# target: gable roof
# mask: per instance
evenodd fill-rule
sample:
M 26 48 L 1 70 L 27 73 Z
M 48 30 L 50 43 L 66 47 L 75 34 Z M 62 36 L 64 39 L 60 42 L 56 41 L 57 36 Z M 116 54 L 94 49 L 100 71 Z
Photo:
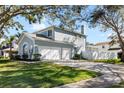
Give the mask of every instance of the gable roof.
M 78 32 L 65 29 L 60 28 L 55 26 L 52 26 L 48 27 L 44 29 L 37 31 L 33 32 L 33 34 L 37 34 L 35 33 L 40 32 L 47 30 L 48 29 L 57 29 L 62 30 L 62 31 L 71 33 L 82 36 L 86 37 L 86 35 L 82 35 L 84 34 Z

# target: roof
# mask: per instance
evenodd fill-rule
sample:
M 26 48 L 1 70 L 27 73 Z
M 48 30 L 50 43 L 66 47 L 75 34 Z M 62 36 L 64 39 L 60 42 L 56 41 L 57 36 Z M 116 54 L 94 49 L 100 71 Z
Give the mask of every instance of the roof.
M 67 31 L 74 34 L 86 37 L 86 35 L 84 35 L 81 33 L 74 31 L 69 30 L 67 29 L 63 29 L 55 26 L 51 26 L 49 27 L 48 27 L 44 29 L 37 31 L 33 32 L 33 34 L 38 33 L 36 32 L 41 32 L 48 29 L 52 28 L 56 28 L 62 30 L 63 31 Z
M 29 36 L 33 38 L 35 40 L 40 40 L 50 42 L 60 43 L 65 44 L 74 45 L 71 43 L 59 41 L 55 41 L 55 40 L 43 37 L 39 37 L 35 35 L 37 34 L 33 34 L 25 32 L 24 34 L 27 36 Z
M 27 32 L 24 34 L 28 35 L 37 40 L 51 40 L 51 39 L 43 37 L 40 37 L 36 36 L 36 34 L 27 33 Z
M 96 43 L 95 46 L 102 45 L 107 45 L 105 44 L 109 45 L 111 43 L 109 42 L 98 42 L 100 43 Z

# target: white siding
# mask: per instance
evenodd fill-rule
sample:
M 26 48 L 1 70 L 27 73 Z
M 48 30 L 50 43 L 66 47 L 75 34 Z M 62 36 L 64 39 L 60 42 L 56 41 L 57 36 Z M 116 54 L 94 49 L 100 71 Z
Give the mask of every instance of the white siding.
M 35 46 L 33 41 L 29 38 L 25 36 L 24 36 L 21 41 L 18 45 L 18 53 L 19 55 L 23 55 L 23 46 L 26 42 L 28 46 L 28 50 L 26 51 L 28 51 L 28 55 L 30 55 L 30 54 L 29 50 L 33 47 Z M 33 52 L 34 52 L 34 51 L 33 50 Z
M 85 37 L 77 35 L 67 34 L 69 33 L 64 33 L 60 31 L 55 31 L 54 35 L 54 39 L 57 41 L 68 42 L 69 43 L 73 43 L 75 46 L 76 47 L 78 48 L 78 53 L 81 53 L 81 51 L 85 51 Z
M 70 55 L 71 51 L 69 48 L 63 48 L 62 51 L 62 59 L 66 60 L 70 59 Z
M 96 48 L 100 50 L 108 50 L 110 46 L 107 44 L 103 44 L 105 45 L 101 45 L 93 46 Z M 104 47 L 104 48 L 103 49 L 103 47 Z

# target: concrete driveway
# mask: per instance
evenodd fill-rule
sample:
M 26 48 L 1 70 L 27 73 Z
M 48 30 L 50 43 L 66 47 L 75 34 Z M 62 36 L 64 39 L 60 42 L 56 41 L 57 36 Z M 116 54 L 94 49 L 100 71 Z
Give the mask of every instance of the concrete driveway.
M 61 86 L 58 87 L 60 88 L 102 88 L 109 87 L 113 84 L 119 83 L 124 80 L 124 65 L 120 65 L 108 64 L 102 63 L 86 62 L 79 62 L 75 61 L 77 62 L 71 61 L 73 62 L 69 61 L 70 62 L 66 61 L 61 62 L 63 61 L 59 62 L 55 62 L 55 64 L 61 64 L 59 65 L 74 67 L 82 69 L 90 70 L 102 73 L 102 74 L 104 74 L 99 77 L 94 78 L 89 80 L 84 80 L 74 83 L 68 84 Z

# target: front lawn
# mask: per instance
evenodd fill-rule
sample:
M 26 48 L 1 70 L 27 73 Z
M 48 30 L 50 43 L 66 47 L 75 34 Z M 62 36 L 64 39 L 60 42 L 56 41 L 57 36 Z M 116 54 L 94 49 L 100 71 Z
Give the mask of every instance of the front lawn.
M 50 63 L 46 63 L 28 64 L 24 64 L 16 62 L 0 62 L 0 87 L 2 88 L 6 87 L 7 88 L 13 87 L 14 88 L 20 88 L 35 87 L 39 88 L 40 87 L 55 87 L 69 83 L 76 82 L 82 80 L 89 79 L 100 75 L 101 74 L 92 71 L 82 70 L 65 66 L 61 66 L 54 64 Z

